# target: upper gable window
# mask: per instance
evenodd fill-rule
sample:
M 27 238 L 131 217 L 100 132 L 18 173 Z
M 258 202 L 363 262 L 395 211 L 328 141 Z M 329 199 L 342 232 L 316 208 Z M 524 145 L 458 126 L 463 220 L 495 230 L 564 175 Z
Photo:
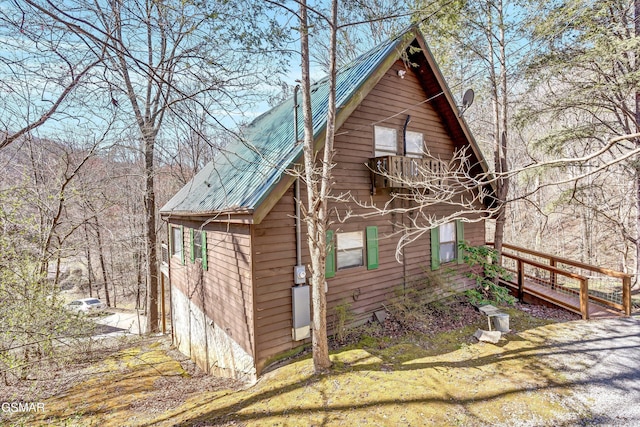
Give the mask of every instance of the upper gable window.
M 423 157 L 424 147 L 423 134 L 419 132 L 407 131 L 406 134 L 406 156 L 419 158 Z
M 374 126 L 374 135 L 375 153 L 375 157 L 388 156 L 393 155 L 397 155 L 397 134 L 396 129 L 379 126 Z

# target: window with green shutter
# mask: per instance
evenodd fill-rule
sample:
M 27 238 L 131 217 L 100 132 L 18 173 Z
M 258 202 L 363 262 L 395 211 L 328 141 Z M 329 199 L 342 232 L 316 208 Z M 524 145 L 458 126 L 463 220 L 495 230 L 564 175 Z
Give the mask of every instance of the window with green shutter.
M 434 270 L 438 269 L 440 265 L 439 236 L 439 227 L 435 227 L 430 230 L 431 248 L 431 269 Z
M 195 259 L 194 249 L 195 245 L 194 240 L 194 229 L 190 228 L 189 230 L 190 246 L 190 259 L 192 263 L 194 263 L 196 258 Z
M 197 230 L 192 229 L 192 262 L 198 259 L 202 259 L 202 232 Z
M 204 271 L 208 270 L 207 249 L 207 237 L 206 232 L 207 231 L 203 230 L 199 233 L 201 237 L 201 250 L 202 268 Z
M 464 241 L 464 223 L 460 220 L 443 224 L 441 226 L 431 229 L 430 233 L 431 243 L 431 266 L 432 270 L 438 269 L 441 264 L 447 263 L 455 261 L 459 264 L 464 263 L 462 251 L 458 249 L 458 245 Z
M 378 234 L 378 230 L 377 226 L 367 226 L 366 229 L 367 251 L 367 269 L 370 270 L 375 269 L 379 267 L 379 257 Z
M 336 245 L 336 266 L 338 270 L 341 270 L 364 265 L 364 246 L 363 231 L 356 231 L 354 232 L 341 232 L 336 234 L 335 247 Z
M 184 241 L 184 226 L 181 225 L 180 228 L 180 243 L 181 251 L 180 249 L 181 264 L 184 265 L 185 265 L 185 260 Z
M 326 232 L 327 250 L 327 254 L 325 262 L 325 278 L 331 278 L 335 276 L 336 271 L 336 267 L 335 246 L 333 236 L 334 238 L 334 233 L 331 229 Z
M 460 220 L 456 220 L 456 232 L 457 244 L 456 248 L 457 252 L 457 264 L 464 264 L 464 253 L 459 247 L 461 243 L 464 243 L 464 223 Z

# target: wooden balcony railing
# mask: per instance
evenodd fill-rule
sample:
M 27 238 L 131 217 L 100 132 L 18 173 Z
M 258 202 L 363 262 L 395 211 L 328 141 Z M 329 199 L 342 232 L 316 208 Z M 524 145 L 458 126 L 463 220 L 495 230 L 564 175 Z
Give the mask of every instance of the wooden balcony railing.
M 502 280 L 502 284 L 514 290 L 521 300 L 527 295 L 533 296 L 582 315 L 583 319 L 588 319 L 593 313 L 612 311 L 621 312 L 628 316 L 631 314 L 631 275 L 617 271 L 555 256 L 505 243 L 503 247 L 503 266 L 515 275 L 509 280 Z
M 372 185 L 375 193 L 375 188 L 408 188 L 418 186 L 426 179 L 430 179 L 439 175 L 441 164 L 438 160 L 432 159 L 417 158 L 402 156 L 383 156 L 370 159 L 369 166 L 372 172 Z

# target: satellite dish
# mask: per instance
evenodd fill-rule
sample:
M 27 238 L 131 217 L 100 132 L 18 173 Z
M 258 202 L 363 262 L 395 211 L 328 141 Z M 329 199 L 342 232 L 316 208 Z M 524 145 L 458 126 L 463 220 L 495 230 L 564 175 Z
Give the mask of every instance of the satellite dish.
M 471 106 L 474 100 L 474 93 L 473 89 L 467 89 L 464 94 L 462 100 L 462 107 L 461 107 L 459 116 L 463 116 L 462 115 L 466 110 L 468 108 Z
M 463 107 L 465 110 L 470 106 L 471 106 L 474 100 L 474 93 L 473 89 L 467 89 L 464 94 L 462 99 Z

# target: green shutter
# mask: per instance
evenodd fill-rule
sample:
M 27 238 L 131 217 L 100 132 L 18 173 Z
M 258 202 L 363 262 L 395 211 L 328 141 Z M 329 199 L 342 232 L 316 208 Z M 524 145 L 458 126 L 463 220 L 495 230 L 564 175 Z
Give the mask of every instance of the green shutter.
M 335 248 L 334 239 L 333 241 L 334 233 L 331 229 L 326 232 L 327 250 L 327 254 L 325 262 L 325 278 L 331 278 L 335 276 L 336 271 Z
M 181 225 L 180 227 L 181 235 L 181 243 L 180 241 L 181 249 L 181 261 L 182 265 L 185 265 L 185 256 L 184 237 L 184 226 Z
M 379 267 L 379 259 L 378 236 L 378 231 L 377 226 L 366 226 L 367 248 L 367 269 L 370 270 L 375 269 Z
M 430 230 L 431 238 L 431 269 L 434 270 L 438 269 L 440 265 L 440 256 L 439 251 L 440 247 L 439 242 L 439 228 L 435 227 Z
M 194 229 L 190 228 L 189 230 L 190 234 L 190 258 L 192 263 L 195 263 L 195 254 L 194 235 Z
M 456 220 L 456 224 L 457 250 L 457 263 L 459 264 L 463 264 L 464 262 L 464 254 L 462 250 L 460 249 L 459 245 L 464 242 L 464 223 L 460 220 Z
M 207 236 L 206 231 L 202 230 L 201 233 L 201 237 L 202 257 L 202 269 L 206 271 L 208 269 L 207 258 Z

